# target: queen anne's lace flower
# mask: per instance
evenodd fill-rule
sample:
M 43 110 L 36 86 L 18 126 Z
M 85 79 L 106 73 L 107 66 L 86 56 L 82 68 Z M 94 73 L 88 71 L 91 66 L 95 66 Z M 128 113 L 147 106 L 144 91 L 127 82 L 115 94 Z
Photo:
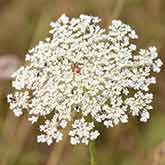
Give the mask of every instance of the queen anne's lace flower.
M 81 143 L 88 144 L 89 140 L 95 140 L 99 135 L 98 131 L 94 130 L 95 122 L 103 123 L 107 127 L 112 127 L 119 123 L 124 123 L 128 122 L 128 115 L 139 116 L 141 121 L 146 122 L 149 118 L 149 110 L 152 109 L 151 103 L 153 98 L 152 94 L 148 93 L 150 84 L 154 84 L 156 81 L 152 74 L 154 72 L 159 72 L 162 63 L 158 56 L 157 49 L 151 46 L 148 50 L 142 49 L 137 49 L 136 45 L 132 44 L 131 41 L 138 38 L 137 34 L 130 26 L 125 24 L 118 20 L 113 20 L 107 31 L 99 26 L 100 19 L 97 17 L 82 15 L 78 18 L 69 19 L 67 16 L 63 15 L 56 21 L 51 23 L 52 30 L 50 30 L 52 36 L 39 44 L 31 50 L 26 56 L 27 65 L 17 70 L 13 75 L 14 80 L 11 85 L 18 91 L 14 94 L 7 95 L 10 106 L 16 116 L 21 116 L 25 110 L 30 114 L 29 121 L 34 123 L 41 119 L 41 121 L 46 120 L 44 124 L 39 126 L 42 134 L 38 136 L 38 142 L 45 142 L 49 145 L 54 141 L 59 142 L 63 137 L 63 130 L 68 124 L 68 122 L 73 122 L 72 127 L 69 133 L 72 145 Z

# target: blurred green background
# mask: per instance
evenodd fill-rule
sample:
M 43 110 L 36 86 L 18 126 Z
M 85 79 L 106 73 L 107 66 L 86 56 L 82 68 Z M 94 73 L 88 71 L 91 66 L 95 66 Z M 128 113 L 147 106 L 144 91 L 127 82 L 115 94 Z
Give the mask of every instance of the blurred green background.
M 45 144 L 36 144 L 36 136 L 38 132 L 37 126 L 32 128 L 28 122 L 26 116 L 19 119 L 14 116 L 10 111 L 6 102 L 6 96 L 11 90 L 11 83 L 9 76 L 19 65 L 23 63 L 25 54 L 27 50 L 36 44 L 39 40 L 43 40 L 48 34 L 50 20 L 56 20 L 61 14 L 65 13 L 70 17 L 82 14 L 96 15 L 102 18 L 102 26 L 106 27 L 110 24 L 112 19 L 120 19 L 135 28 L 140 37 L 138 45 L 144 48 L 153 45 L 157 46 L 161 59 L 165 62 L 165 0 L 0 0 L 0 165 L 89 165 L 88 150 L 86 146 L 81 145 L 74 147 L 69 144 L 67 138 L 62 142 L 49 147 Z M 150 121 L 146 124 L 139 123 L 136 119 L 130 119 L 129 123 L 124 125 L 120 125 L 112 129 L 100 128 L 102 135 L 97 142 L 97 157 L 98 165 L 165 165 L 165 112 L 164 108 L 165 104 L 165 71 L 163 67 L 161 72 L 157 77 L 157 85 L 151 89 L 155 94 L 155 98 L 153 103 L 154 109 L 152 112 Z

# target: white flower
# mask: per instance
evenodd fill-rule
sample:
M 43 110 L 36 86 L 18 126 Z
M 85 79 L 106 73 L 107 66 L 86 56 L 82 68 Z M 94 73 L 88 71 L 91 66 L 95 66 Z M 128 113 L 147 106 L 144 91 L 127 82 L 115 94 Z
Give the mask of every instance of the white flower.
M 29 97 L 30 99 L 29 92 L 27 91 L 23 92 L 16 92 L 14 95 L 10 94 L 7 96 L 7 99 L 10 104 L 10 109 L 12 109 L 15 115 L 18 116 L 22 115 L 23 114 L 23 110 L 28 108 L 29 104 L 28 106 Z
M 73 128 L 69 133 L 69 134 L 71 137 L 71 144 L 75 145 L 76 144 L 83 143 L 87 145 L 90 139 L 91 140 L 95 140 L 100 134 L 97 130 L 95 131 L 93 130 L 94 126 L 94 123 L 93 122 L 87 123 L 83 117 L 82 119 L 76 120 L 74 122 L 72 126 Z
M 143 111 L 141 115 L 140 121 L 144 122 L 148 122 L 147 121 L 150 117 L 150 115 L 148 111 Z
M 13 79 L 12 85 L 16 90 L 15 94 L 8 95 L 8 101 L 10 104 L 10 109 L 18 116 L 22 115 L 25 110 L 29 113 L 29 121 L 33 123 L 44 121 L 44 124 L 40 124 L 41 135 L 38 136 L 37 140 L 38 142 L 50 144 L 61 141 L 63 137 L 63 129 L 68 126 L 68 122 L 73 122 L 71 130 L 69 132 L 71 144 L 75 145 L 81 143 L 88 144 L 90 140 L 95 140 L 100 134 L 95 127 L 95 122 L 101 123 L 107 127 L 112 127 L 120 123 L 127 123 L 129 113 L 133 116 L 139 116 L 140 121 L 146 122 L 149 118 L 149 112 L 152 108 L 151 104 L 153 96 L 149 91 L 149 86 L 157 82 L 152 72 L 159 73 L 162 63 L 158 56 L 157 49 L 151 46 L 148 50 L 142 49 L 139 50 L 136 45 L 131 43 L 132 39 L 137 39 L 138 37 L 135 31 L 130 26 L 123 23 L 119 20 L 113 20 L 111 25 L 107 30 L 100 27 L 101 20 L 97 17 L 82 15 L 78 18 L 70 18 L 63 14 L 57 21 L 50 24 L 52 28 L 50 31 L 51 37 L 45 39 L 45 41 L 41 41 L 27 53 L 26 58 L 27 65 L 19 69 L 12 75 Z
M 38 116 L 33 116 L 31 117 L 27 120 L 31 121 L 32 125 L 33 124 L 36 122 L 37 122 L 38 118 Z

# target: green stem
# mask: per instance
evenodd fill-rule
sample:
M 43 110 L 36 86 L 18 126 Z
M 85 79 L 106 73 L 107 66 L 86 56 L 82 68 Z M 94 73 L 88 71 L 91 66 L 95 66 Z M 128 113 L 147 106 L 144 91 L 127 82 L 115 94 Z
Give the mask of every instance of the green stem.
M 96 145 L 94 141 L 92 141 L 89 143 L 89 147 L 90 161 L 90 165 L 96 165 Z

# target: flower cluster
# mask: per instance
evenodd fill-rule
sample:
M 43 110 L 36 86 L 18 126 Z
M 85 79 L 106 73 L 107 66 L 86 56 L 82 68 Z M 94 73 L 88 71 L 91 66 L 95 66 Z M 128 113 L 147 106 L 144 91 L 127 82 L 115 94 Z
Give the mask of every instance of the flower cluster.
M 50 24 L 52 28 L 50 31 L 51 36 L 42 41 L 27 53 L 26 58 L 27 65 L 18 69 L 12 76 L 13 78 L 12 86 L 16 89 L 16 93 L 8 95 L 8 100 L 11 110 L 18 116 L 22 115 L 26 110 L 29 115 L 29 119 L 32 123 L 39 122 L 44 122 L 40 127 L 41 135 L 38 136 L 38 142 L 46 142 L 49 146 L 53 141 L 57 142 L 62 141 L 64 130 L 71 121 L 72 127 L 68 134 L 71 138 L 70 142 L 74 145 L 81 143 L 88 144 L 89 140 L 94 140 L 101 134 L 95 128 L 95 122 L 101 123 L 108 127 L 112 127 L 120 123 L 128 123 L 128 115 L 138 116 L 141 121 L 146 122 L 149 118 L 149 112 L 152 108 L 151 104 L 153 96 L 149 91 L 149 86 L 156 82 L 153 72 L 159 73 L 162 63 L 158 56 L 156 47 L 151 47 L 147 50 L 143 49 L 139 49 L 131 41 L 138 38 L 137 34 L 130 26 L 123 23 L 119 20 L 113 20 L 111 25 L 107 30 L 100 27 L 101 20 L 97 17 L 82 15 L 78 18 L 69 19 L 66 15 L 62 15 L 57 21 Z

